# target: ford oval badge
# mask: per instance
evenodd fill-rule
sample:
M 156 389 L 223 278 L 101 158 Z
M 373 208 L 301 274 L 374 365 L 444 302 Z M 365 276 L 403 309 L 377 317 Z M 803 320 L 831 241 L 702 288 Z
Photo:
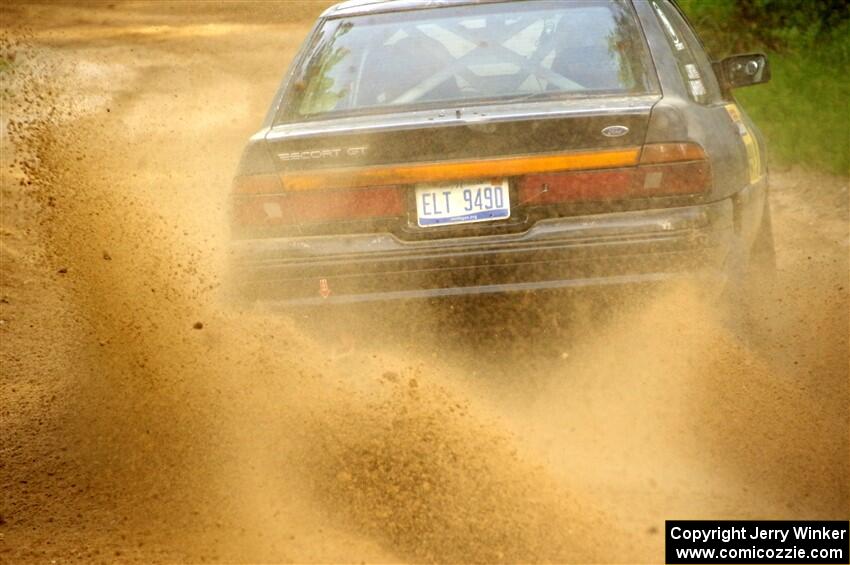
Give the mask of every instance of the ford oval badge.
M 601 133 L 605 136 L 608 137 L 620 137 L 625 135 L 629 133 L 629 128 L 625 126 L 619 125 L 614 125 L 604 128 Z

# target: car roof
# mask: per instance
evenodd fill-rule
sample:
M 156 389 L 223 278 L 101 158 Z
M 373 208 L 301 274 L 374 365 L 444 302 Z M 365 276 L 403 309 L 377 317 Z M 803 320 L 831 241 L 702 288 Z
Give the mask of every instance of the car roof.
M 330 7 L 322 14 L 321 18 L 331 18 L 353 16 L 380 13 L 405 11 L 434 8 L 477 4 L 516 1 L 522 0 L 348 0 Z

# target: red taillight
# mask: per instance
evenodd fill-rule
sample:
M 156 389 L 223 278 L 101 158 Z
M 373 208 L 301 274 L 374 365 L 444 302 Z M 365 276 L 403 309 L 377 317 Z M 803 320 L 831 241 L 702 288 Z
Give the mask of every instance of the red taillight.
M 683 195 L 704 193 L 710 188 L 711 180 L 710 167 L 705 152 L 699 145 L 690 143 L 662 143 L 643 146 L 638 166 L 589 172 L 569 172 L 525 175 L 518 180 L 519 203 L 536 204 L 548 204 L 562 202 L 611 200 L 646 197 Z
M 289 192 L 276 194 L 243 195 L 235 194 L 233 202 L 233 218 L 236 225 L 263 226 L 272 226 L 299 223 L 319 223 L 333 221 L 400 216 L 405 213 L 405 199 L 403 189 L 393 186 L 366 189 L 300 192 Z
M 535 174 L 522 177 L 519 181 L 519 203 L 547 204 L 561 202 L 593 200 L 603 200 L 620 198 L 631 190 L 633 179 L 633 170 L 629 169 L 589 172 Z
M 711 178 L 709 166 L 707 161 L 701 162 L 677 163 L 670 163 L 662 165 L 642 165 L 635 170 L 632 188 L 632 196 L 639 197 L 683 195 L 705 193 L 710 187 Z
M 403 191 L 393 186 L 366 189 L 288 193 L 285 197 L 285 205 L 290 207 L 302 222 L 318 222 L 332 220 L 403 216 L 405 209 L 405 200 Z

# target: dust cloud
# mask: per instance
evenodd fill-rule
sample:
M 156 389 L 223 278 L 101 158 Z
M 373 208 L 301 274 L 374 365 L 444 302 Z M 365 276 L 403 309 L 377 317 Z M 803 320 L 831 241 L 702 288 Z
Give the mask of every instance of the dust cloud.
M 757 289 L 745 311 L 683 285 L 613 294 L 498 298 L 485 304 L 445 302 L 367 311 L 281 313 L 230 305 L 221 289 L 227 252 L 226 199 L 241 145 L 256 125 L 321 3 L 247 4 L 11 5 L 3 9 L 2 57 L 15 63 L 4 75 L 2 181 L 2 410 L 0 555 L 8 561 L 447 562 L 574 562 L 657 561 L 662 557 L 664 518 L 842 518 L 848 509 L 847 180 L 792 170 L 774 174 L 774 219 L 779 250 L 779 277 Z

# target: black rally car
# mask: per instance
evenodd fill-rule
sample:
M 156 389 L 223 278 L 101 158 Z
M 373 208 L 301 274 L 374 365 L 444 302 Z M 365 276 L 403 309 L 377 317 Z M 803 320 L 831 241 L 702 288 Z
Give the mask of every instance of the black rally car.
M 743 269 L 756 253 L 772 256 L 764 146 L 759 133 L 732 97 L 731 88 L 768 81 L 770 69 L 763 54 L 739 55 L 713 64 L 679 9 L 671 0 L 535 0 L 513 1 L 428 0 L 356 1 L 329 8 L 320 18 L 285 77 L 261 130 L 250 139 L 241 160 L 232 191 L 232 277 L 242 296 L 302 304 L 475 294 L 658 281 L 687 274 L 701 276 L 718 285 Z

